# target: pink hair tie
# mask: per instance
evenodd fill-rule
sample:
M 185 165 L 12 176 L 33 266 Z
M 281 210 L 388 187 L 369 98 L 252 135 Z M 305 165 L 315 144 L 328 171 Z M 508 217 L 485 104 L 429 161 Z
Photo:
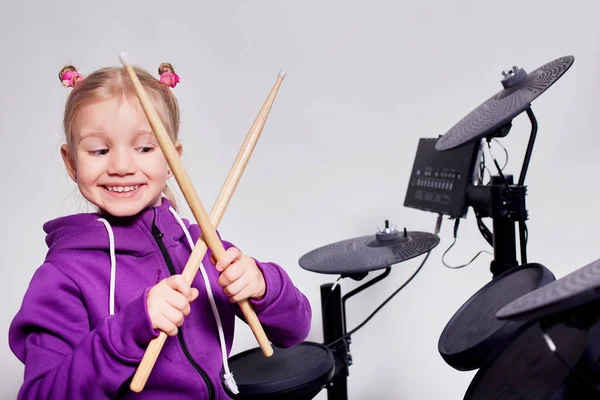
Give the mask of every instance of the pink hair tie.
M 175 88 L 178 82 L 179 83 L 180 82 L 180 78 L 178 74 L 172 72 L 166 71 L 161 74 L 160 78 L 160 82 L 161 82 L 168 86 L 172 88 Z
M 63 86 L 66 87 L 74 87 L 77 82 L 82 79 L 84 78 L 82 76 L 79 72 L 75 71 L 68 71 L 63 74 L 62 78 Z

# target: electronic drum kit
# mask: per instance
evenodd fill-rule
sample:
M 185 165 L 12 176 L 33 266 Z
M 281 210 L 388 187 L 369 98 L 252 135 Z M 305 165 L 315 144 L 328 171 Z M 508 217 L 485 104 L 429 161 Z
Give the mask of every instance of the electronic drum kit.
M 445 134 L 434 140 L 424 141 L 417 154 L 405 205 L 456 218 L 463 218 L 469 206 L 474 208 L 482 234 L 494 248 L 494 259 L 491 263 L 492 280 L 467 300 L 451 318 L 440 335 L 437 350 L 448 365 L 460 371 L 478 370 L 465 394 L 463 399 L 551 400 L 600 398 L 597 373 L 600 360 L 599 311 L 597 306 L 600 301 L 600 259 L 558 280 L 547 267 L 526 260 L 526 241 L 525 177 L 537 131 L 537 123 L 530 104 L 557 81 L 573 65 L 574 57 L 566 56 L 554 60 L 528 73 L 517 66 L 503 73 L 502 89 L 461 120 Z M 239 394 L 228 393 L 235 399 L 312 399 L 325 387 L 330 400 L 347 399 L 347 378 L 352 360 L 349 349 L 350 337 L 345 321 L 345 301 L 388 275 L 392 266 L 430 252 L 441 241 L 436 233 L 418 232 L 392 229 L 386 220 L 385 228 L 375 234 L 339 241 L 308 252 L 299 259 L 299 266 L 308 271 L 361 280 L 374 271 L 384 272 L 342 297 L 339 285 L 330 283 L 321 286 L 324 343 L 305 342 L 287 349 L 275 348 L 273 357 L 265 358 L 257 348 L 230 357 L 230 366 L 240 390 Z M 480 161 L 478 154 L 484 143 L 509 134 L 513 118 L 525 111 L 531 121 L 532 129 L 520 176 L 516 183 L 496 165 L 498 172 L 487 184 L 475 184 L 474 174 Z M 521 263 L 516 258 L 515 225 L 519 224 Z M 493 233 L 480 222 L 485 216 L 493 220 Z

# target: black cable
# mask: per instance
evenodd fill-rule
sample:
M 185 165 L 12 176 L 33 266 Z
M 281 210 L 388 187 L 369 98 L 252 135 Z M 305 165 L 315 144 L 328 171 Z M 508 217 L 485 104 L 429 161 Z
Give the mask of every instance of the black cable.
M 494 156 L 491 149 L 490 140 L 488 140 L 487 143 L 489 152 L 496 167 L 499 175 L 505 187 L 508 189 L 509 187 L 508 183 L 503 173 L 502 169 Z
M 489 244 L 489 245 L 493 247 L 493 235 L 492 233 L 485 223 L 484 223 L 482 218 L 483 218 L 479 212 L 475 211 L 475 214 L 477 222 L 478 227 L 482 235 L 486 240 Z
M 452 269 L 459 269 L 467 266 L 471 264 L 477 257 L 483 253 L 488 253 L 486 254 L 494 255 L 486 250 L 482 250 L 477 253 L 468 263 L 462 265 L 456 266 L 452 266 L 447 264 L 444 259 L 446 255 L 455 244 L 457 240 L 457 234 L 460 221 L 460 219 L 456 217 L 454 228 L 454 239 L 452 243 L 446 250 L 443 254 L 442 257 L 442 262 L 445 267 Z
M 408 285 L 423 267 L 431 252 L 431 250 L 426 253 L 425 257 L 420 265 L 410 278 L 406 281 L 371 313 L 365 320 L 356 327 L 349 332 L 326 345 L 330 347 L 339 342 L 348 338 L 353 334 L 363 327 L 366 323 L 374 317 L 376 313 L 382 309 L 391 299 L 407 285 Z
M 485 164 L 485 152 L 482 147 L 481 152 L 481 161 L 479 165 L 479 172 L 478 183 L 481 185 L 485 184 L 484 183 L 484 178 L 485 172 L 487 168 Z
M 485 172 L 486 170 L 490 177 L 491 182 L 492 173 L 486 165 L 485 160 L 485 153 L 482 149 L 481 156 L 481 160 L 479 168 L 480 168 L 479 174 L 480 176 L 478 180 L 479 184 L 485 184 L 483 183 Z M 492 139 L 501 147 L 505 154 L 505 158 L 503 166 L 501 167 L 497 164 L 495 165 L 499 168 L 500 174 L 503 172 L 507 165 L 509 160 L 509 155 L 507 149 L 496 139 Z M 490 156 L 494 159 L 493 153 L 491 151 L 491 147 L 488 140 L 488 147 L 490 150 Z
M 506 147 L 503 146 L 500 141 L 494 138 L 493 140 L 502 148 L 505 154 L 505 160 L 504 164 L 501 169 L 503 171 L 507 165 L 508 163 L 509 155 L 507 150 Z
M 332 286 L 329 293 L 326 298 L 323 307 L 325 309 L 328 307 L 329 303 L 330 300 L 334 290 L 335 290 L 336 286 L 340 285 L 339 281 L 346 277 L 342 276 L 339 276 L 341 277 L 338 277 Z

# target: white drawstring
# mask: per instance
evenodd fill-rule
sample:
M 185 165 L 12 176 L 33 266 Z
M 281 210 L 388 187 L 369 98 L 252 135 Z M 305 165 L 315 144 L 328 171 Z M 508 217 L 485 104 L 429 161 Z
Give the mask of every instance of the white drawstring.
M 225 372 L 224 377 L 225 383 L 231 392 L 235 394 L 239 393 L 235 380 L 232 373 L 229 368 L 223 329 L 222 324 L 216 304 L 208 276 L 201 261 L 199 268 L 203 279 L 213 314 L 217 325 L 223 362 Z M 104 224 L 109 237 L 110 259 L 111 263 L 110 282 L 109 307 L 109 314 L 114 316 L 115 302 L 116 261 L 114 237 L 113 231 L 108 221 L 102 217 L 97 220 Z M 193 250 L 194 244 L 190 234 L 182 220 L 173 208 L 169 209 L 178 222 L 186 236 L 190 249 Z
M 199 268 L 202 275 L 209 300 L 218 329 L 224 368 L 224 377 L 225 383 L 231 392 L 235 394 L 239 393 L 235 380 L 232 373 L 229 368 L 223 329 L 222 324 L 216 304 L 208 276 L 201 261 L 199 267 Z M 175 210 L 171 206 L 170 210 L 180 225 L 186 236 L 191 251 L 194 247 L 195 246 L 190 234 L 182 220 Z
M 102 222 L 105 226 L 109 236 L 110 258 L 111 263 L 110 282 L 109 309 L 109 315 L 114 315 L 115 282 L 116 268 L 116 262 L 114 241 L 114 237 L 112 229 L 108 221 L 102 218 L 97 219 Z

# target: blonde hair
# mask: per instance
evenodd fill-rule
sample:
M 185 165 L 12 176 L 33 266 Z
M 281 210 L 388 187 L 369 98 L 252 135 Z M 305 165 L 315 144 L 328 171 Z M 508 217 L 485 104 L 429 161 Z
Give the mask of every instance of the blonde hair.
M 63 119 L 63 126 L 66 138 L 66 143 L 73 149 L 73 127 L 76 116 L 81 107 L 92 102 L 107 100 L 111 98 L 136 97 L 136 93 L 127 71 L 122 67 L 106 67 L 96 71 L 82 79 L 77 80 L 66 102 Z M 152 101 L 159 116 L 174 144 L 178 139 L 180 120 L 180 114 L 178 102 L 171 89 L 150 74 L 145 70 L 138 67 L 133 67 L 141 83 Z M 176 199 L 167 184 L 163 192 L 177 210 Z M 67 65 L 59 73 L 59 78 L 62 82 L 64 74 L 69 71 L 77 71 L 73 65 Z M 159 68 L 159 74 L 166 70 L 174 73 L 173 67 L 167 63 L 162 63 Z

